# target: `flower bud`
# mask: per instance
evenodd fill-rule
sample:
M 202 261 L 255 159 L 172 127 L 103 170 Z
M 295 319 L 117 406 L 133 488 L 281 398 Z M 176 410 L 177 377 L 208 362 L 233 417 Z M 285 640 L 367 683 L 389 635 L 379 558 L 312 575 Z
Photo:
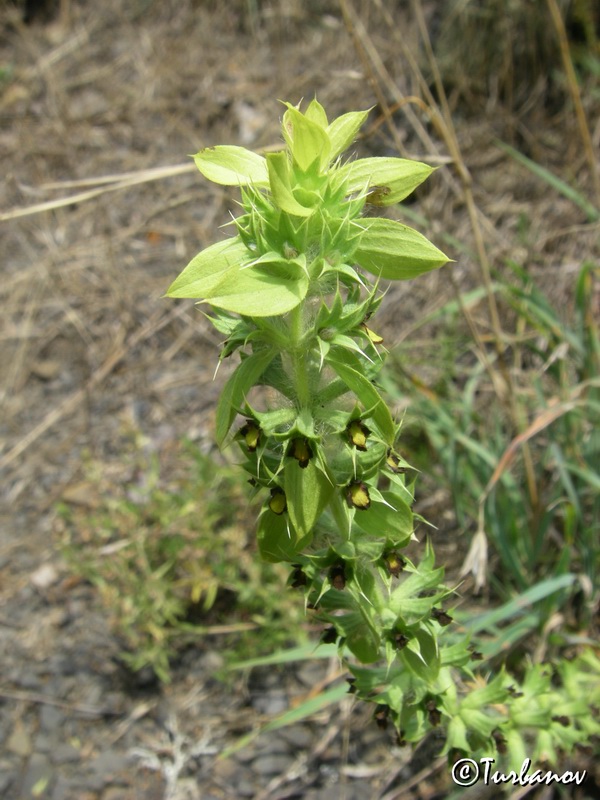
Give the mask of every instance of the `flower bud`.
M 355 481 L 348 486 L 346 492 L 346 499 L 349 506 L 356 508 L 359 510 L 367 510 L 370 506 L 370 499 L 368 487 L 364 482 Z
M 362 423 L 358 418 L 350 422 L 346 428 L 350 441 L 358 450 L 363 451 L 367 450 L 366 444 L 370 431 L 368 427 Z
M 272 512 L 278 515 L 283 514 L 287 508 L 287 504 L 285 494 L 282 489 L 278 487 L 271 488 L 271 497 L 269 501 L 269 507 Z
M 287 453 L 287 455 L 294 458 L 298 461 L 300 468 L 306 468 L 310 460 L 313 456 L 313 452 L 307 439 L 305 438 L 295 438 L 290 443 Z
M 257 448 L 260 442 L 261 428 L 254 419 L 248 419 L 243 427 L 239 431 L 239 433 L 243 438 L 249 451 L 254 452 Z

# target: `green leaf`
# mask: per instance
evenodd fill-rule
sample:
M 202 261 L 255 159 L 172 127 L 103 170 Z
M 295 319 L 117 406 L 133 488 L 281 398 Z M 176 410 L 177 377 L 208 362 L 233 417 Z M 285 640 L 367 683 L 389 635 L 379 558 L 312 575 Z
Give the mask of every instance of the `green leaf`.
M 446 592 L 440 591 L 433 595 L 421 596 L 424 592 L 439 589 L 444 572 L 443 567 L 414 573 L 405 578 L 393 592 L 388 602 L 388 607 L 393 613 L 406 619 L 410 615 L 417 617 L 430 613 L 431 609 Z
M 372 663 L 380 659 L 380 637 L 366 608 L 347 592 L 330 589 L 321 599 L 322 610 L 335 612 L 331 619 L 339 633 L 346 639 L 345 643 L 348 648 L 363 664 Z M 347 613 L 339 614 L 340 609 L 347 610 Z
M 270 186 L 274 201 L 281 210 L 296 216 L 307 217 L 313 213 L 313 209 L 305 207 L 298 202 L 293 194 L 290 179 L 290 170 L 286 152 L 280 152 L 267 154 L 267 161 L 269 180 Z
M 282 126 L 284 136 L 295 162 L 302 171 L 306 171 L 318 158 L 321 169 L 329 163 L 329 156 L 331 149 L 329 137 L 321 125 L 308 118 L 294 107 L 288 104 L 288 109 L 284 114 Z
M 300 270 L 296 278 L 288 278 L 274 270 L 270 273 L 266 267 L 249 267 L 245 268 L 235 267 L 229 271 L 211 291 L 205 293 L 202 300 L 216 307 L 247 316 L 262 317 L 282 315 L 296 307 L 305 297 L 308 289 L 309 281 L 305 273 Z M 281 266 L 285 268 L 290 264 L 282 261 Z
M 402 547 L 410 541 L 413 531 L 413 516 L 410 508 L 406 502 L 390 491 L 385 491 L 381 493 L 386 503 L 373 501 L 367 510 L 355 515 L 354 524 L 370 535 L 382 538 L 387 538 L 393 541 L 395 546 Z
M 467 727 L 459 716 L 452 716 L 449 722 L 446 735 L 446 742 L 442 754 L 445 755 L 454 749 L 458 749 L 466 753 L 472 753 L 472 747 L 469 743 L 467 737 Z
M 331 143 L 330 161 L 342 153 L 352 144 L 360 128 L 364 123 L 368 115 L 369 111 L 361 112 L 350 112 L 334 119 L 327 129 L 327 134 Z M 335 176 L 334 180 L 336 180 L 339 172 Z
M 193 258 L 171 285 L 165 294 L 170 297 L 185 298 L 201 298 L 213 289 L 231 269 L 248 262 L 253 256 L 238 236 L 210 245 Z
M 393 446 L 396 433 L 396 429 L 389 410 L 387 406 L 371 382 L 363 376 L 364 369 L 359 359 L 351 353 L 339 347 L 331 347 L 325 360 L 360 401 L 378 426 L 382 435 L 389 446 Z
M 372 663 L 380 659 L 380 640 L 374 628 L 368 623 L 363 615 L 356 612 L 355 614 L 345 615 L 341 618 L 341 626 L 343 629 L 346 640 L 345 644 L 357 659 L 362 663 Z
M 346 181 L 347 193 L 367 191 L 373 192 L 377 197 L 376 205 L 387 206 L 398 203 L 405 198 L 431 174 L 434 168 L 422 162 L 406 159 L 372 157 L 350 162 L 340 169 L 335 176 L 334 186 Z
M 306 537 L 298 536 L 286 514 L 275 514 L 267 506 L 261 513 L 258 524 L 257 537 L 259 550 L 262 558 L 269 563 L 285 562 L 293 562 L 301 551 L 310 541 L 310 536 Z
M 218 184 L 246 186 L 247 185 L 268 186 L 268 175 L 266 161 L 264 157 L 243 147 L 223 145 L 204 149 L 194 156 L 195 163 L 201 173 L 208 179 Z
M 328 121 L 326 113 L 322 105 L 314 98 L 309 104 L 306 110 L 305 115 L 307 119 L 326 129 L 328 125 Z
M 286 496 L 289 515 L 294 527 L 302 537 L 307 536 L 312 532 L 315 524 L 328 502 L 330 498 L 334 488 L 321 470 L 317 468 L 313 459 L 303 469 L 295 460 L 291 460 L 285 467 L 284 476 L 284 489 Z
M 415 230 L 400 223 L 383 218 L 369 218 L 360 220 L 359 224 L 364 228 L 353 258 L 359 266 L 377 276 L 389 280 L 405 280 L 413 278 L 423 273 L 442 266 L 450 260 L 425 237 Z
M 278 352 L 273 347 L 256 352 L 245 358 L 238 366 L 225 385 L 218 403 L 216 415 L 216 433 L 217 443 L 221 446 L 238 411 L 244 403 L 246 395 L 253 386 L 258 383 L 263 373 Z
M 399 658 L 416 676 L 429 682 L 435 681 L 438 676 L 439 670 L 439 660 L 434 659 L 430 662 L 427 660 L 418 643 L 415 639 L 412 639 L 404 649 L 399 652 Z

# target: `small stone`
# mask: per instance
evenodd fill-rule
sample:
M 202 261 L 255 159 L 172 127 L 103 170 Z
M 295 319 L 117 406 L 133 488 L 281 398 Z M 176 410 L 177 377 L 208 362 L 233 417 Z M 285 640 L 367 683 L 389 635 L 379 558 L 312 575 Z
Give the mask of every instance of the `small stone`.
M 96 774 L 101 775 L 107 784 L 118 772 L 129 768 L 129 761 L 127 756 L 115 750 L 110 749 L 101 753 L 88 764 Z
M 56 566 L 50 563 L 46 563 L 41 565 L 30 577 L 31 582 L 37 589 L 47 589 L 58 581 L 60 576 Z
M 6 746 L 7 750 L 20 757 L 26 757 L 30 755 L 32 750 L 31 738 L 25 729 L 21 721 L 17 720 L 12 732 L 9 737 Z
M 79 798 L 81 793 L 81 787 L 79 783 L 67 778 L 62 775 L 58 775 L 51 797 L 51 800 L 73 800 L 73 798 Z
M 56 743 L 55 738 L 43 733 L 38 733 L 34 741 L 33 751 L 37 752 L 46 753 L 50 753 L 54 748 Z
M 224 759 L 216 762 L 212 771 L 212 777 L 217 778 L 222 782 L 227 782 L 239 772 L 239 766 L 233 759 Z
M 295 725 L 284 729 L 281 731 L 281 735 L 295 750 L 305 750 L 314 742 L 314 736 L 312 732 L 307 726 Z
M 212 674 L 223 668 L 224 660 L 222 655 L 216 651 L 211 650 L 199 657 L 197 665 L 198 671 L 203 673 Z
M 264 776 L 280 774 L 284 773 L 291 765 L 293 761 L 292 756 L 274 754 L 262 756 L 256 759 L 252 765 L 255 772 Z
M 43 705 L 40 714 L 40 727 L 43 731 L 48 732 L 54 731 L 61 726 L 64 721 L 64 712 L 60 709 L 51 705 Z
M 23 689 L 34 691 L 40 690 L 42 686 L 42 682 L 38 674 L 34 672 L 29 673 L 23 672 L 10 677 L 10 682 Z
M 125 795 L 123 787 L 116 787 L 107 787 L 101 795 L 101 800 L 124 800 Z
M 60 743 L 54 750 L 51 755 L 51 759 L 54 764 L 64 764 L 78 761 L 80 758 L 80 751 L 70 743 Z
M 278 735 L 272 736 L 266 736 L 266 735 L 259 738 L 256 748 L 256 756 L 279 754 L 289 754 L 290 750 L 290 747 L 286 740 Z
M 248 780 L 242 779 L 237 783 L 236 790 L 238 795 L 242 797 L 256 797 L 256 789 L 254 785 Z
M 256 711 L 266 716 L 274 716 L 283 712 L 288 709 L 288 704 L 287 695 L 282 690 L 275 690 L 265 694 L 258 695 L 253 699 L 252 704 Z
M 16 781 L 17 774 L 11 770 L 9 765 L 0 761 L 0 796 L 4 797 L 7 791 Z

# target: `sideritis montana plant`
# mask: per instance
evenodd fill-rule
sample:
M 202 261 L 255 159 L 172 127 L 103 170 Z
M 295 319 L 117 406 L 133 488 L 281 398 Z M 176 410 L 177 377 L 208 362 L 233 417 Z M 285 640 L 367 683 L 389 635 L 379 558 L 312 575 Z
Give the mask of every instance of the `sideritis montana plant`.
M 262 502 L 257 525 L 258 548 L 263 559 L 290 564 L 289 586 L 304 592 L 306 606 L 325 627 L 323 641 L 338 642 L 339 652 L 350 673 L 350 691 L 374 704 L 378 723 L 395 725 L 401 742 L 418 742 L 432 727 L 446 728 L 445 753 L 495 753 L 510 748 L 516 759 L 526 750 L 531 759 L 542 753 L 550 762 L 565 742 L 585 742 L 597 727 L 578 693 L 583 687 L 566 674 L 552 681 L 547 669 L 532 666 L 517 692 L 514 679 L 501 672 L 488 683 L 472 671 L 479 655 L 470 648 L 466 637 L 450 633 L 452 618 L 444 606 L 453 593 L 443 586 L 443 568 L 435 568 L 432 547 L 427 543 L 421 562 L 415 565 L 402 552 L 414 535 L 412 471 L 399 452 L 399 427 L 376 385 L 385 352 L 371 320 L 381 302 L 380 281 L 409 280 L 450 260 L 420 233 L 402 223 L 368 213 L 400 202 L 428 177 L 433 169 L 423 163 L 397 158 L 342 159 L 342 154 L 352 143 L 369 112 L 349 112 L 329 122 L 323 107 L 314 99 L 304 112 L 288 103 L 281 123 L 285 148 L 263 156 L 232 145 L 204 149 L 194 157 L 201 174 L 216 183 L 240 187 L 242 214 L 235 219 L 236 234 L 201 251 L 168 288 L 169 298 L 193 298 L 212 307 L 211 322 L 224 338 L 220 359 L 239 353 L 239 364 L 223 388 L 216 415 L 216 437 L 221 447 L 233 438 L 242 450 L 243 467 Z M 556 717 L 556 693 L 571 685 L 569 712 Z M 577 671 L 590 683 L 592 668 Z

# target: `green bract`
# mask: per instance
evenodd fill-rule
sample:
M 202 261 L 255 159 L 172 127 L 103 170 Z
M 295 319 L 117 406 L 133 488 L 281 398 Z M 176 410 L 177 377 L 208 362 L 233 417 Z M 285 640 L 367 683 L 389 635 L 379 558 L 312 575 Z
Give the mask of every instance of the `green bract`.
M 218 146 L 200 151 L 194 158 L 199 170 L 212 182 L 243 187 L 242 204 L 245 213 L 236 220 L 239 236 L 206 249 L 193 259 L 167 291 L 169 296 L 194 298 L 230 312 L 252 316 L 284 315 L 308 298 L 326 295 L 339 283 L 345 286 L 357 281 L 366 281 L 359 268 L 378 278 L 405 280 L 441 266 L 449 259 L 415 230 L 387 219 L 364 218 L 366 204 L 387 206 L 401 201 L 430 175 L 432 168 L 419 162 L 392 158 L 368 158 L 341 162 L 340 155 L 353 141 L 368 112 L 348 113 L 329 123 L 323 107 L 314 99 L 304 114 L 288 103 L 281 124 L 286 148 L 265 157 L 237 146 Z
M 329 122 L 323 107 L 314 99 L 304 113 L 288 103 L 281 123 L 285 148 L 265 157 L 236 146 L 206 148 L 194 157 L 199 170 L 213 182 L 240 187 L 243 212 L 235 221 L 236 235 L 202 250 L 170 285 L 169 297 L 194 298 L 212 307 L 211 321 L 224 338 L 221 359 L 238 352 L 241 359 L 224 386 L 216 414 L 216 435 L 219 446 L 235 440 L 243 453 L 243 465 L 262 504 L 258 521 L 258 548 L 264 560 L 291 564 L 291 587 L 301 588 L 317 619 L 328 624 L 327 640 L 337 640 L 358 696 L 377 703 L 377 721 L 392 721 L 405 741 L 417 741 L 442 721 L 448 728 L 447 747 L 488 754 L 509 737 L 519 744 L 519 724 L 543 728 L 550 716 L 546 706 L 514 706 L 515 718 L 509 714 L 510 686 L 504 676 L 459 697 L 452 670 L 462 670 L 461 686 L 472 677 L 472 656 L 464 638 L 443 637 L 453 618 L 442 608 L 450 593 L 442 584 L 443 570 L 435 567 L 431 546 L 417 565 L 400 553 L 414 537 L 413 472 L 399 452 L 399 425 L 381 395 L 376 380 L 386 355 L 372 318 L 382 299 L 377 288 L 381 280 L 406 280 L 443 265 L 449 259 L 419 232 L 388 218 L 367 216 L 373 206 L 385 207 L 405 199 L 433 170 L 420 162 L 390 158 L 340 159 L 367 118 L 367 112 L 351 112 Z M 574 725 L 571 733 L 585 739 L 599 729 Z

